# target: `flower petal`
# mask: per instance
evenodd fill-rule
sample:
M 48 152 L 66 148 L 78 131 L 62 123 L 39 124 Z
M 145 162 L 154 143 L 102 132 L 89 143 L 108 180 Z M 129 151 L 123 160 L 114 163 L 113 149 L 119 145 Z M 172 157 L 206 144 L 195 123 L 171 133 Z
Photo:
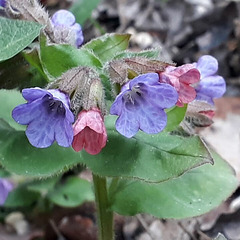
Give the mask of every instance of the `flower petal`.
M 156 111 L 156 108 L 149 108 L 145 110 L 147 111 L 142 111 L 141 116 L 140 120 L 139 118 L 140 125 L 140 129 L 145 132 L 149 134 L 155 134 L 161 132 L 165 127 L 167 123 L 167 116 L 163 109 L 159 109 L 159 111 Z
M 222 97 L 226 90 L 226 85 L 225 81 L 221 76 L 217 75 L 215 76 L 207 77 L 201 80 L 201 81 L 197 87 L 196 90 L 198 95 L 199 94 L 206 95 L 213 98 L 217 98 Z
M 9 181 L 6 179 L 0 178 L 0 206 L 4 204 L 7 198 L 10 191 L 12 191 L 13 187 L 13 184 Z
M 87 112 L 88 117 L 87 120 L 87 126 L 93 130 L 94 131 L 101 134 L 102 133 L 104 132 L 104 128 L 105 128 L 103 121 L 103 119 L 101 115 L 100 110 L 96 109 L 92 110 L 91 110 Z
M 141 86 L 141 90 L 144 94 L 144 100 L 148 102 L 149 105 L 153 105 L 163 109 L 172 107 L 176 103 L 178 98 L 178 94 L 174 87 L 170 86 L 172 85 L 161 83 L 156 84 L 158 85 L 151 86 L 143 85 Z
M 25 99 L 30 102 L 31 102 L 37 99 L 41 98 L 47 94 L 48 94 L 48 91 L 37 87 L 35 88 L 27 88 L 22 90 L 22 94 Z
M 53 144 L 54 140 L 54 128 L 52 125 L 53 122 L 54 124 L 54 119 L 50 118 L 45 114 L 41 114 L 40 117 L 32 121 L 28 126 L 26 130 L 26 134 L 29 141 L 32 145 L 38 148 L 44 148 L 48 147 Z
M 6 0 L 0 0 L 0 5 L 1 7 L 5 7 L 6 5 Z
M 172 68 L 171 67 L 169 72 L 168 70 L 169 74 L 170 74 L 174 76 L 179 77 L 183 75 L 189 71 L 190 70 L 194 68 L 194 65 L 192 64 L 185 64 L 183 65 L 178 67 Z M 168 66 L 167 69 L 169 68 Z
M 197 63 L 197 68 L 200 72 L 201 76 L 201 79 L 206 77 L 209 76 L 214 75 L 218 70 L 218 61 L 213 57 L 209 55 L 205 55 L 201 57 L 200 57 Z
M 208 103 L 212 105 L 214 105 L 213 99 L 210 97 L 206 95 L 199 93 L 197 93 L 196 100 L 203 101 Z
M 130 138 L 136 134 L 138 132 L 139 128 L 139 124 L 138 120 L 139 118 L 134 111 L 128 111 L 127 108 L 124 108 L 121 114 L 118 118 L 116 122 L 116 130 L 121 134 L 128 138 Z
M 192 68 L 194 69 L 191 69 L 187 72 L 179 77 L 179 81 L 186 84 L 191 84 L 196 83 L 200 81 L 200 73 L 196 68 Z
M 55 122 L 54 132 L 55 134 L 55 139 L 59 145 L 63 147 L 67 147 L 71 146 L 73 139 L 73 132 L 72 125 L 70 122 L 63 118 L 64 119 L 59 119 L 58 122 Z
M 67 26 L 72 26 L 75 22 L 75 16 L 69 11 L 65 10 L 61 9 L 63 10 L 57 10 L 59 11 L 55 12 L 51 19 L 52 22 L 54 26 L 60 26 L 58 25 Z
M 104 134 L 100 134 L 96 132 L 88 127 L 84 129 L 85 135 L 85 139 L 86 139 L 84 147 L 85 151 L 89 153 L 90 154 L 95 155 L 99 153 L 106 144 L 107 137 L 106 133 Z
M 76 36 L 76 46 L 79 47 L 81 46 L 84 40 L 84 38 L 82 30 L 81 25 L 77 23 L 76 23 L 71 27 L 74 32 L 75 32 Z
M 181 87 L 181 90 L 179 92 L 179 100 L 183 103 L 188 103 L 193 101 L 196 97 L 196 93 L 195 89 L 191 86 L 187 85 L 189 84 L 180 83 Z
M 144 83 L 148 85 L 153 85 L 158 83 L 159 81 L 159 75 L 156 73 L 146 73 L 148 74 L 143 74 L 136 77 L 132 80 L 129 83 L 129 88 L 132 89 L 132 87 L 140 83 Z
M 72 144 L 73 149 L 77 152 L 81 151 L 84 147 L 85 141 L 85 134 L 84 130 L 78 133 L 78 134 L 74 136 Z
M 12 116 L 15 121 L 20 124 L 25 125 L 29 124 L 30 122 L 39 117 L 40 117 L 42 111 L 44 110 L 42 106 L 42 99 L 38 99 L 30 103 L 22 104 L 14 108 L 12 112 Z
M 122 92 L 117 96 L 115 100 L 111 106 L 110 110 L 110 114 L 115 115 L 120 115 L 122 111 L 123 105 L 123 95 L 127 92 L 125 91 Z

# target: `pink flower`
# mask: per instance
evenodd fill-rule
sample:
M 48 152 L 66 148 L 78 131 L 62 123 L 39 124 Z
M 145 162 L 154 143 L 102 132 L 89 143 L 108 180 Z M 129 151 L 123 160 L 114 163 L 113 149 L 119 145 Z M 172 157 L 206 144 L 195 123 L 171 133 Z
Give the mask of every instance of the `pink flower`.
M 87 111 L 85 110 L 81 111 L 78 116 L 76 121 L 73 125 L 74 137 L 73 141 L 72 146 L 75 151 L 80 151 L 84 148 L 86 152 L 93 155 L 98 154 L 101 150 L 106 145 L 107 137 L 106 129 L 104 123 L 103 118 L 99 109 L 95 108 L 91 108 L 93 109 Z
M 184 103 L 188 103 L 192 101 L 196 98 L 196 93 L 195 88 L 190 84 L 194 84 L 200 81 L 200 75 L 199 71 L 195 68 L 193 64 L 185 64 L 179 67 L 173 67 L 171 66 L 167 67 L 165 71 L 159 73 L 159 78 L 161 83 L 167 83 L 173 86 L 177 91 L 179 95 L 179 97 L 176 105 L 180 107 L 184 106 Z

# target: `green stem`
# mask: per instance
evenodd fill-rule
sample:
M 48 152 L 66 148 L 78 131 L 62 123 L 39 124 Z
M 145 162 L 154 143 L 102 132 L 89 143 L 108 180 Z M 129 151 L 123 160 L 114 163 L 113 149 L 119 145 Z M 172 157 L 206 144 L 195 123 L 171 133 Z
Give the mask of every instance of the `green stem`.
M 113 240 L 114 238 L 113 225 L 113 212 L 108 209 L 109 207 L 108 200 L 107 183 L 106 178 L 100 177 L 96 175 L 93 174 L 93 179 L 95 194 L 95 198 L 97 210 L 98 229 L 99 239 L 100 240 Z

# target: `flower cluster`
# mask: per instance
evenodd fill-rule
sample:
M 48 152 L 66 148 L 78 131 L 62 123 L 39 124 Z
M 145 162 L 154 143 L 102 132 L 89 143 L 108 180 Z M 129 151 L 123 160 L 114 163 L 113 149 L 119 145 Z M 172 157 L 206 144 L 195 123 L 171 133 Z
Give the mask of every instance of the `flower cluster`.
M 116 122 L 116 130 L 126 137 L 132 137 L 140 130 L 150 134 L 158 133 L 163 130 L 167 122 L 167 116 L 164 109 L 169 108 L 175 105 L 182 107 L 186 104 L 190 103 L 195 100 L 204 101 L 213 105 L 213 98 L 218 98 L 222 96 L 226 89 L 225 80 L 220 76 L 216 74 L 218 67 L 218 62 L 214 57 L 206 55 L 199 59 L 197 63 L 183 65 L 179 67 L 168 66 L 163 72 L 142 74 L 130 81 L 122 87 L 121 92 L 116 98 L 110 110 L 111 114 L 119 116 Z
M 110 113 L 118 116 L 116 123 L 116 127 L 117 131 L 126 137 L 131 138 L 140 130 L 149 134 L 155 134 L 161 132 L 165 127 L 167 123 L 167 116 L 165 109 L 170 108 L 176 105 L 180 107 L 197 99 L 209 103 L 213 104 L 213 98 L 221 97 L 224 93 L 226 88 L 224 79 L 220 76 L 216 74 L 218 67 L 217 60 L 210 56 L 202 56 L 197 63 L 183 65 L 179 67 L 175 67 L 169 66 L 162 72 L 141 74 L 123 85 L 121 91 L 113 103 L 110 109 Z M 93 101 L 91 107 L 85 109 L 82 107 L 80 112 L 76 113 L 75 119 L 70 107 L 71 105 L 69 95 L 65 92 L 58 89 L 45 90 L 36 87 L 36 88 L 23 89 L 22 93 L 27 103 L 18 106 L 13 110 L 12 115 L 16 122 L 20 124 L 27 125 L 26 134 L 29 141 L 33 146 L 40 148 L 45 148 L 51 146 L 55 140 L 60 146 L 67 147 L 72 146 L 74 150 L 78 152 L 84 149 L 90 154 L 98 154 L 106 144 L 107 138 L 107 134 L 104 122 L 103 115 L 97 106 L 99 104 Z M 95 90 L 85 96 L 97 99 L 100 92 Z M 83 69 L 75 69 L 75 70 L 85 74 L 89 71 L 83 71 Z M 66 85 L 71 91 L 68 93 L 72 95 L 73 89 L 69 87 L 68 81 Z M 74 102 L 79 101 L 75 95 Z M 69 74 L 73 74 L 70 70 Z M 85 77 L 81 74 L 81 78 Z
M 12 112 L 13 119 L 18 123 L 23 125 L 27 125 L 26 135 L 30 143 L 37 148 L 45 148 L 51 146 L 55 140 L 61 147 L 70 147 L 73 143 L 73 147 L 76 151 L 80 151 L 83 148 L 91 154 L 97 154 L 106 145 L 106 130 L 99 110 L 95 109 L 88 111 L 82 111 L 79 115 L 73 127 L 72 125 L 74 121 L 74 116 L 70 109 L 70 100 L 68 94 L 56 89 L 47 90 L 41 89 L 36 87 L 36 88 L 23 89 L 22 94 L 27 101 L 27 103 L 17 106 Z
M 177 91 L 179 96 L 178 95 L 178 100 L 176 105 L 181 107 L 184 106 L 184 103 L 188 103 L 193 101 L 196 97 L 196 93 L 195 88 L 191 85 L 196 83 L 199 82 L 200 78 L 200 74 L 198 70 L 191 64 L 186 64 L 179 67 L 167 67 L 165 71 L 159 74 L 159 80 L 160 82 L 169 84 L 173 86 Z
M 83 43 L 84 39 L 81 26 L 77 23 L 76 22 L 75 16 L 70 12 L 66 10 L 59 10 L 52 16 L 51 21 L 51 22 L 53 26 L 55 38 L 60 40 L 61 42 L 61 39 L 68 42 L 69 43 L 76 46 L 76 47 L 80 47 Z

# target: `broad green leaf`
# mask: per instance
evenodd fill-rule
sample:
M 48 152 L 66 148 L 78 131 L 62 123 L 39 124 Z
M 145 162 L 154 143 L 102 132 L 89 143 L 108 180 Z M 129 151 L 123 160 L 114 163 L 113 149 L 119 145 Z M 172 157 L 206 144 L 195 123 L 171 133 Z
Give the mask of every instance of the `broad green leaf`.
M 76 18 L 76 22 L 81 24 L 82 25 L 84 24 L 87 19 L 91 17 L 91 15 L 92 11 L 96 8 L 100 1 L 101 0 L 75 0 L 75 1 L 72 6 L 69 10 L 74 14 Z
M 28 141 L 23 131 L 16 131 L 13 129 L 7 129 L 2 127 L 2 122 L 0 122 L 0 163 L 9 171 L 21 175 L 40 177 L 47 177 L 67 170 L 74 165 L 80 162 L 79 155 L 74 152 L 71 148 L 63 148 L 54 143 L 51 147 L 44 149 L 39 149 L 32 146 Z
M 20 125 L 15 122 L 12 117 L 11 113 L 14 108 L 18 105 L 26 102 L 23 98 L 20 92 L 15 90 L 0 90 L 0 101 L 1 105 L 0 112 L 0 119 L 3 119 L 8 123 L 14 128 L 22 130 L 23 129 L 25 129 L 25 126 Z
M 118 177 L 136 178 L 151 182 L 159 182 L 178 177 L 189 170 L 205 163 L 210 163 L 212 160 L 211 156 L 200 138 L 196 136 L 185 138 L 178 136 L 173 136 L 166 133 L 162 133 L 154 135 L 150 135 L 140 132 L 134 137 L 130 139 L 121 136 L 115 129 L 115 125 L 114 123 L 116 118 L 112 116 L 108 116 L 105 122 L 108 132 L 108 141 L 106 147 L 102 149 L 101 153 L 94 156 L 82 151 L 81 157 L 82 155 L 81 161 L 87 165 L 94 173 L 101 176 Z
M 43 27 L 43 26 L 35 22 L 26 21 L 18 20 L 14 20 L 6 18 L 0 17 L 0 47 L 1 51 L 0 60 L 1 61 L 8 59 L 12 57 L 21 51 L 31 43 L 40 33 L 40 31 Z
M 215 153 L 212 152 L 214 159 L 214 165 L 207 164 L 203 166 L 193 169 L 180 177 L 175 179 L 157 184 L 150 184 L 142 181 L 120 180 L 115 190 L 110 193 L 111 209 L 122 215 L 134 215 L 140 213 L 148 213 L 160 218 L 177 218 L 177 219 L 197 216 L 207 212 L 216 207 L 223 201 L 227 199 L 238 186 L 238 181 L 232 168 L 219 156 Z
M 187 109 L 187 105 L 186 103 L 184 107 L 178 107 L 176 106 L 172 108 L 167 110 L 167 125 L 164 130 L 165 131 L 169 132 L 172 131 L 177 128 L 184 118 Z
M 68 207 L 75 207 L 81 204 L 86 201 L 93 201 L 94 199 L 94 194 L 92 188 L 91 183 L 87 181 L 74 176 L 73 177 L 69 177 L 66 181 L 67 182 L 60 183 L 56 186 L 55 190 L 54 190 L 48 194 L 48 198 L 54 203 L 61 206 Z
M 51 176 L 60 172 L 65 171 L 78 163 L 83 163 L 95 173 L 101 176 L 111 176 L 143 179 L 150 182 L 159 182 L 174 178 L 199 165 L 211 162 L 211 157 L 201 140 L 197 136 L 186 138 L 165 134 L 149 135 L 142 133 L 137 134 L 137 136 L 131 139 L 127 139 L 116 132 L 114 125 L 114 117 L 108 117 L 106 123 L 108 127 L 108 141 L 107 145 L 100 154 L 94 156 L 88 154 L 83 151 L 79 153 L 74 152 L 71 148 L 63 148 L 55 144 L 47 149 L 39 149 L 30 145 L 23 131 L 16 131 L 2 123 L 0 126 L 0 163 L 9 171 L 22 175 L 41 177 L 46 176 Z
M 37 202 L 40 196 L 40 194 L 36 192 L 31 191 L 27 189 L 27 184 L 25 184 L 17 187 L 17 188 L 10 192 L 8 196 L 4 205 L 6 207 L 14 207 L 12 208 L 19 207 L 28 207 Z
M 146 50 L 138 52 L 133 52 L 126 50 L 127 51 L 123 51 L 119 53 L 115 56 L 114 55 L 114 59 L 132 58 L 135 57 L 145 57 L 151 59 L 158 59 L 160 55 L 160 50 L 158 49 L 148 49 L 150 50 Z
M 83 46 L 83 50 L 84 49 L 92 50 L 97 57 L 99 57 L 100 60 L 105 63 L 105 62 L 109 61 L 119 52 L 127 49 L 129 42 L 130 36 L 132 35 L 128 34 L 119 34 L 113 33 L 111 34 L 106 34 L 98 38 L 92 40 Z
M 68 70 L 75 67 L 80 66 L 85 66 L 92 67 L 100 69 L 102 65 L 99 59 L 90 51 L 86 49 L 78 49 L 70 45 L 46 45 L 45 40 L 42 36 L 41 41 L 41 47 L 40 52 L 42 65 L 44 69 L 47 76 L 53 78 L 53 79 L 58 77 Z

